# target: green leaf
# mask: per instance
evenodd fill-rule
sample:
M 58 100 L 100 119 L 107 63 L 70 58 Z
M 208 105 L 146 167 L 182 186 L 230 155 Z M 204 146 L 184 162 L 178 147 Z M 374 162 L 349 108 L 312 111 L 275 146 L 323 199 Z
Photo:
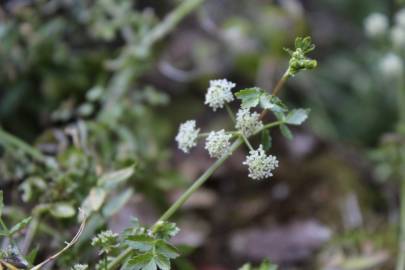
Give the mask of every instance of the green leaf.
M 154 247 L 155 243 L 155 239 L 152 237 L 145 234 L 141 234 L 143 235 L 135 235 L 127 237 L 126 241 L 127 245 L 133 249 L 134 249 L 145 252 L 150 250 Z
M 112 199 L 103 207 L 102 212 L 105 217 L 110 217 L 119 211 L 128 201 L 132 196 L 133 195 L 133 191 L 130 187 L 129 189 L 125 190 L 118 195 L 116 196 Z
M 170 270 L 170 260 L 169 258 L 164 256 L 160 254 L 159 254 L 155 257 L 155 261 L 158 267 L 162 270 Z
M 148 264 L 143 267 L 142 270 L 157 270 L 157 266 L 155 260 L 151 260 Z
M 4 197 L 3 192 L 4 191 L 0 190 L 0 218 L 1 218 L 4 206 Z
M 104 202 L 107 195 L 107 193 L 103 188 L 97 187 L 93 187 L 83 202 L 81 208 L 85 213 L 89 215 L 92 212 L 98 211 L 100 209 Z
M 266 129 L 261 132 L 261 142 L 265 151 L 267 151 L 271 148 L 272 144 L 272 139 L 270 133 L 268 129 Z
M 155 231 L 155 235 L 160 239 L 168 240 L 170 239 L 177 234 L 180 230 L 176 225 L 177 224 L 165 221 L 163 222 L 159 222 L 156 226 L 154 230 Z
M 128 261 L 128 265 L 132 267 L 129 268 L 132 270 L 138 270 L 145 269 L 146 266 L 150 267 L 152 267 L 147 265 L 151 263 L 151 261 L 154 265 L 153 254 L 151 253 L 146 253 L 134 257 L 129 260 Z
M 35 248 L 30 251 L 30 252 L 26 257 L 26 259 L 30 265 L 33 265 L 37 256 L 39 249 L 40 248 L 36 247 Z
M 30 217 L 23 219 L 23 220 L 16 224 L 10 229 L 9 234 L 11 236 L 27 227 L 30 222 L 32 219 L 32 217 Z
M 50 206 L 49 210 L 51 214 L 52 215 L 57 218 L 68 218 L 72 217 L 76 214 L 76 210 L 75 209 L 70 203 L 64 202 L 58 202 L 60 203 L 55 203 Z
M 280 130 L 283 136 L 290 140 L 293 139 L 293 135 L 289 128 L 285 125 L 280 125 Z
M 264 91 L 261 89 L 257 87 L 255 87 L 251 88 L 243 89 L 234 94 L 236 97 L 241 100 L 242 104 L 242 107 L 248 108 L 252 107 L 256 107 L 259 103 L 260 99 L 260 97 Z
M 158 240 L 156 243 L 156 251 L 157 253 L 162 255 L 171 259 L 177 258 L 179 255 L 178 250 L 173 246 L 166 242 L 162 240 Z
M 295 125 L 301 125 L 308 117 L 308 115 L 310 111 L 309 109 L 297 109 L 290 111 L 287 115 L 284 121 L 288 124 Z
M 112 189 L 116 187 L 116 186 L 130 178 L 133 174 L 135 170 L 134 166 L 130 166 L 130 167 L 113 172 L 107 173 L 100 177 L 98 181 L 98 185 L 108 189 Z
M 286 105 L 277 97 L 266 93 L 264 93 L 260 98 L 260 104 L 263 109 L 267 109 L 273 111 L 271 112 L 277 113 L 286 112 L 288 109 Z

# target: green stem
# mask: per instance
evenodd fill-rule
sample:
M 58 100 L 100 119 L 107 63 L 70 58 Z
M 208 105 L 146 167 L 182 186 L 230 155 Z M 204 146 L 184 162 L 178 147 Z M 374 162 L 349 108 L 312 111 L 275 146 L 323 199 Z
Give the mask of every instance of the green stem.
M 46 157 L 39 151 L 31 146 L 20 139 L 9 133 L 0 128 L 0 143 L 1 143 L 6 146 L 9 145 L 13 146 L 22 150 L 27 154 L 31 156 L 39 161 L 44 162 L 46 161 Z
M 397 261 L 396 270 L 405 270 L 405 169 L 403 169 L 405 158 L 403 151 L 403 146 L 399 145 L 399 149 L 398 153 L 400 162 L 399 166 L 400 184 L 400 218 L 399 233 L 398 254 Z M 399 120 L 398 131 L 401 137 L 405 134 L 405 85 L 404 80 L 401 76 L 398 80 L 397 94 L 398 96 L 398 108 Z
M 227 160 L 231 153 L 233 153 L 242 143 L 242 139 L 237 139 L 230 147 L 229 155 L 225 155 L 219 159 L 208 168 L 193 184 L 193 185 L 189 187 L 187 191 L 182 194 L 176 201 L 160 218 L 157 223 L 165 221 L 171 217 L 188 199 L 193 193 L 203 185 L 216 170 L 218 168 Z
M 227 112 L 233 123 L 236 123 L 236 120 L 233 112 L 232 111 L 232 110 L 228 104 L 226 102 L 225 107 Z
M 214 163 L 193 183 L 175 202 L 158 220 L 152 227 L 152 231 L 160 222 L 168 220 L 190 197 L 191 195 L 203 185 L 216 170 L 216 169 L 220 167 L 235 150 L 238 149 L 243 142 L 243 138 L 239 137 L 230 147 L 229 155 L 226 155 L 219 159 Z M 132 248 L 127 248 L 117 257 L 108 265 L 107 270 L 112 270 L 117 268 L 122 262 L 133 250 Z M 285 123 L 282 121 L 278 121 L 266 125 L 259 131 L 255 135 L 261 132 L 262 130 L 271 128 L 279 125 Z
M 287 70 L 283 75 L 282 77 L 278 82 L 274 88 L 272 92 L 272 95 L 276 96 L 278 95 L 280 90 L 281 90 L 285 83 L 288 79 L 290 77 L 289 73 L 289 69 L 287 69 Z
M 396 270 L 405 270 L 405 177 L 402 177 L 400 185 L 401 185 L 400 192 L 400 234 L 398 250 L 398 256 Z
M 193 11 L 202 4 L 206 0 L 187 0 L 189 1 L 184 1 L 172 12 L 165 17 L 162 22 L 152 29 L 142 41 L 140 47 L 149 48 L 158 41 L 163 38 L 175 28 L 181 20 Z

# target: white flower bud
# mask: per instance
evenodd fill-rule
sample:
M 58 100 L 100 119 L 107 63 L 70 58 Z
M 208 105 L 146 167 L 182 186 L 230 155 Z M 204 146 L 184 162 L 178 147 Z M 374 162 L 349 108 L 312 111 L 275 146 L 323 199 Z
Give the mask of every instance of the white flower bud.
M 230 82 L 225 79 L 220 79 L 222 80 L 212 80 L 210 81 L 210 85 L 206 94 L 205 99 L 205 104 L 207 104 L 215 111 L 219 108 L 223 108 L 224 104 L 230 102 L 234 100 L 234 97 L 231 90 L 236 86 L 234 83 Z
M 394 53 L 389 53 L 384 56 L 384 58 L 380 60 L 379 66 L 380 70 L 385 77 L 390 78 L 396 78 L 400 77 L 403 73 L 403 62 L 401 58 L 396 54 Z
M 252 135 L 258 131 L 263 127 L 263 123 L 260 119 L 260 115 L 259 114 L 255 112 L 251 113 L 250 112 L 249 108 L 242 108 L 237 112 L 236 119 L 236 129 L 240 130 L 246 137 L 248 137 Z
M 220 158 L 225 155 L 229 154 L 230 140 L 232 138 L 232 134 L 226 134 L 226 133 L 223 129 L 219 131 L 214 131 L 210 132 L 206 140 L 205 149 L 207 149 L 209 153 L 210 156 L 214 158 Z
M 200 129 L 196 129 L 196 121 L 194 120 L 190 120 L 180 125 L 178 133 L 174 140 L 176 140 L 178 144 L 178 148 L 182 150 L 183 152 L 188 153 L 191 148 L 197 145 L 197 140 Z
M 364 27 L 367 35 L 372 38 L 380 36 L 384 34 L 387 30 L 389 26 L 389 22 L 387 17 L 383 14 L 379 13 L 371 13 L 364 21 Z
M 278 161 L 276 157 L 271 155 L 267 156 L 261 144 L 257 150 L 250 150 L 249 154 L 243 164 L 248 166 L 249 173 L 249 177 L 255 180 L 259 180 L 273 176 L 272 171 L 278 167 Z

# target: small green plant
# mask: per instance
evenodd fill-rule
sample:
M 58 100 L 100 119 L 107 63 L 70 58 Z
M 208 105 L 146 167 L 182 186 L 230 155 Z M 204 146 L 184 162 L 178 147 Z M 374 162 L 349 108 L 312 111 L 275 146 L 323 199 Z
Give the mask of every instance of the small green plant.
M 276 157 L 265 153 L 272 147 L 269 143 L 271 139 L 269 129 L 279 127 L 283 135 L 289 139 L 293 137 L 288 125 L 300 125 L 307 119 L 309 110 L 303 109 L 290 109 L 273 93 L 268 93 L 264 90 L 257 87 L 239 90 L 234 95 L 232 91 L 236 84 L 224 79 L 211 81 L 205 97 L 205 103 L 214 111 L 225 108 L 235 129 L 227 131 L 223 129 L 204 133 L 197 126 L 195 120 L 189 120 L 181 124 L 175 139 L 180 150 L 187 153 L 196 146 L 199 140 L 205 139 L 205 148 L 210 156 L 216 160 L 169 208 L 151 228 L 141 227 L 137 221 L 120 238 L 119 244 L 115 244 L 116 236 L 108 232 L 104 232 L 92 241 L 100 246 L 100 254 L 105 254 L 112 250 L 111 246 L 118 248 L 116 257 L 104 258 L 104 268 L 98 268 L 109 270 L 116 269 L 122 264 L 122 269 L 135 270 L 161 269 L 168 270 L 171 265 L 170 261 L 180 255 L 175 247 L 171 246 L 169 241 L 179 230 L 174 223 L 167 222 L 198 188 L 202 186 L 210 177 L 240 146 L 245 145 L 249 150 L 249 154 L 243 163 L 248 169 L 248 176 L 256 181 L 271 177 L 278 166 L 278 161 Z M 312 64 L 290 66 L 295 61 L 290 61 L 290 65 L 281 80 L 285 82 L 287 78 L 291 77 L 301 70 L 311 69 L 316 66 L 316 60 L 309 60 Z M 303 56 L 314 47 L 310 38 L 297 38 L 296 47 L 292 54 L 298 52 Z M 240 107 L 235 116 L 228 103 L 235 101 L 235 97 L 240 100 Z M 261 134 L 262 143 L 256 148 L 251 145 L 250 138 Z M 267 123 L 265 121 L 267 112 L 272 112 L 277 120 Z M 258 269 L 276 269 L 265 263 Z M 244 269 L 253 269 L 246 265 Z M 279 90 L 283 83 L 278 85 Z

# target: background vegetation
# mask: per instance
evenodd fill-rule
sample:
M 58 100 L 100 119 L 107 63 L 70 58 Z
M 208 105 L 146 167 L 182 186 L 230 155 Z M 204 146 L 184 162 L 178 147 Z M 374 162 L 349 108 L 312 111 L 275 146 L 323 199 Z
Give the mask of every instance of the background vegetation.
M 205 186 L 195 194 L 175 218 L 181 231 L 173 240 L 184 256 L 175 260 L 175 269 L 236 269 L 247 261 L 258 263 L 267 257 L 284 269 L 393 269 L 397 255 L 399 212 L 398 160 L 395 152 L 398 147 L 395 132 L 399 120 L 395 81 L 382 78 L 379 68 L 380 59 L 391 47 L 386 40 L 371 40 L 364 34 L 363 21 L 372 12 L 381 12 L 392 18 L 402 6 L 400 2 L 371 0 L 282 0 L 278 1 L 248 0 L 135 1 L 127 0 L 46 0 L 29 1 L 10 0 L 2 2 L 0 10 L 0 188 L 4 194 L 5 207 L 2 214 L 9 227 L 23 220 L 13 234 L 24 255 L 31 254 L 38 262 L 52 254 L 74 235 L 78 227 L 77 208 L 90 209 L 87 225 L 79 241 L 70 251 L 48 265 L 49 269 L 68 269 L 75 263 L 92 263 L 97 261 L 97 251 L 89 247 L 94 235 L 104 229 L 120 232 L 131 225 L 135 216 L 143 224 L 152 224 L 185 188 L 208 167 L 211 161 L 201 146 L 193 150 L 192 156 L 186 156 L 175 148 L 174 138 L 179 123 L 193 117 L 207 129 L 224 126 L 226 114 L 215 114 L 201 104 L 210 79 L 226 78 L 238 84 L 240 88 L 255 86 L 271 90 L 288 65 L 288 56 L 282 48 L 291 47 L 296 36 L 312 35 L 317 48 L 313 55 L 319 61 L 319 68 L 313 72 L 298 75 L 288 82 L 281 96 L 288 105 L 312 108 L 309 120 L 304 127 L 295 128 L 295 138 L 285 142 L 278 133 L 273 137 L 272 152 L 279 157 L 280 165 L 272 179 L 259 182 L 248 180 L 245 168 L 240 166 L 244 151 L 236 152 Z M 6 250 L 11 241 L 4 236 L 1 249 Z M 177 10 L 176 16 L 166 17 L 172 10 Z

